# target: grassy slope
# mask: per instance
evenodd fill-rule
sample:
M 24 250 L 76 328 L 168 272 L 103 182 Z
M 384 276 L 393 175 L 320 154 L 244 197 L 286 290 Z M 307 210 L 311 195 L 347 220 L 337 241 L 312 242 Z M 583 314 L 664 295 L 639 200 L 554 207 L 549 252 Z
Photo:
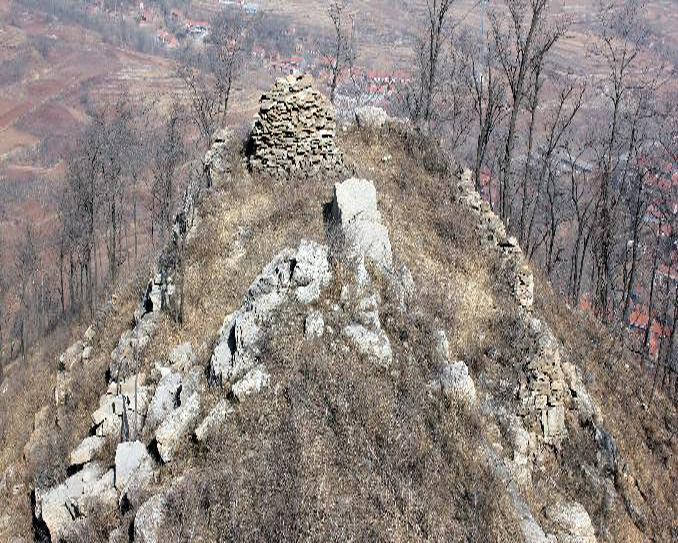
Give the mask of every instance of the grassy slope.
M 188 443 L 184 454 L 161 472 L 160 487 L 185 471 L 188 475 L 176 489 L 176 516 L 168 529 L 180 538 L 190 526 L 209 539 L 217 534 L 259 538 L 275 534 L 316 539 L 367 535 L 398 540 L 437 538 L 514 541 L 515 525 L 498 484 L 477 460 L 484 422 L 457 407 L 427 400 L 424 384 L 433 376 L 430 335 L 434 329 L 447 329 L 453 357 L 466 360 L 478 383 L 509 381 L 524 349 L 511 298 L 501 285 L 498 261 L 478 250 L 466 210 L 454 203 L 450 177 L 427 173 L 421 165 L 431 158 L 409 153 L 401 136 L 351 132 L 341 135 L 341 145 L 359 176 L 374 179 L 397 261 L 407 263 L 417 283 L 416 310 L 402 318 L 384 288 L 382 321 L 394 344 L 396 360 L 394 372 L 382 372 L 347 352 L 332 350 L 330 340 L 312 348 L 303 342 L 303 314 L 291 306 L 284 310 L 268 343 L 267 364 L 273 375 L 273 387 L 237 409 L 218 438 L 201 447 Z M 188 255 L 186 324 L 182 328 L 164 319 L 145 358 L 147 371 L 179 342 L 191 340 L 205 365 L 224 316 L 238 307 L 248 285 L 278 251 L 305 238 L 323 240 L 322 206 L 331 199 L 333 179 L 282 183 L 252 178 L 237 165 L 232 181 L 220 185 L 200 203 L 203 219 Z M 650 410 L 643 412 L 630 384 L 640 382 L 642 372 L 634 365 L 611 364 L 610 340 L 586 319 L 565 308 L 544 285 L 537 286 L 537 308 L 586 373 L 591 391 L 603 409 L 605 420 L 649 502 L 645 535 L 670 541 L 670 525 L 675 515 L 675 439 L 667 428 L 675 427 L 675 415 L 660 392 Z M 67 426 L 44 452 L 53 458 L 47 466 L 19 466 L 25 488 L 18 499 L 3 494 L 4 509 L 15 521 L 7 532 L 31 538 L 27 489 L 37 478 L 63 477 L 64 456 L 87 432 L 88 418 L 105 386 L 103 375 L 111 348 L 129 321 L 143 278 L 121 290 L 95 350 L 95 362 L 84 382 Z M 577 453 L 549 463 L 530 501 L 537 514 L 544 502 L 543 494 L 558 486 L 562 493 L 585 504 L 606 541 L 631 541 L 641 537 L 622 505 L 608 511 L 609 519 L 573 468 L 593 455 L 584 430 L 574 432 L 569 450 Z M 3 416 L 0 470 L 19 459 L 30 430 L 31 415 L 48 399 L 56 368 L 52 357 L 35 359 L 15 380 L 23 387 L 0 399 Z M 113 524 L 132 521 L 132 511 L 122 518 L 100 517 L 83 538 L 104 537 Z M 339 301 L 339 279 L 325 293 L 320 307 Z M 219 398 L 218 390 L 206 399 L 205 409 Z M 493 347 L 499 354 L 492 359 L 486 355 Z M 337 331 L 344 323 L 330 323 Z

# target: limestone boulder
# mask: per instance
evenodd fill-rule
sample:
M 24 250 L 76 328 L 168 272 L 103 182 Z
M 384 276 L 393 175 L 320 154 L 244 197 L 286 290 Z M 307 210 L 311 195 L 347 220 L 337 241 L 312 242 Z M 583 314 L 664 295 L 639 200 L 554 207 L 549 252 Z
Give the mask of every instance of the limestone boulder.
M 232 390 L 233 394 L 239 401 L 243 401 L 249 395 L 260 392 L 264 387 L 268 386 L 270 380 L 270 376 L 266 371 L 264 366 L 260 365 L 247 372 L 243 378 L 238 381 L 233 385 Z
M 382 108 L 374 106 L 362 106 L 355 109 L 355 119 L 358 127 L 370 129 L 381 129 L 390 119 L 386 112 Z
M 82 441 L 71 453 L 69 459 L 71 467 L 81 466 L 93 460 L 96 455 L 102 450 L 106 442 L 106 438 L 99 436 L 89 436 Z
M 168 371 L 161 378 L 156 388 L 153 398 L 150 403 L 147 414 L 146 423 L 149 427 L 153 428 L 160 424 L 180 403 L 179 398 L 182 386 L 182 376 L 179 372 Z
M 94 434 L 103 437 L 119 434 L 121 428 L 123 415 L 126 411 L 131 426 L 136 416 L 139 427 L 143 426 L 147 410 L 149 393 L 145 380 L 144 373 L 137 376 L 132 375 L 125 381 L 121 383 L 111 383 L 106 393 L 101 396 L 98 409 L 91 416 Z
M 200 412 L 200 395 L 194 394 L 189 400 L 171 413 L 164 421 L 156 431 L 155 436 L 159 453 L 163 462 L 167 463 L 171 461 L 183 439 L 189 434 L 191 427 L 195 424 Z
M 153 496 L 140 506 L 136 514 L 134 521 L 134 539 L 135 543 L 162 543 L 161 534 L 161 530 L 167 514 L 166 507 L 167 499 L 163 494 L 158 494 Z
M 211 410 L 196 429 L 195 432 L 196 439 L 200 442 L 204 441 L 207 437 L 215 432 L 224 422 L 229 414 L 233 413 L 233 409 L 227 399 L 221 399 Z
M 132 442 L 125 442 L 118 444 L 115 457 L 115 488 L 123 494 L 132 489 L 137 490 L 143 488 L 151 479 L 153 475 L 154 464 L 153 460 L 144 444 L 138 441 Z
M 35 516 L 44 522 L 48 529 L 52 540 L 57 541 L 63 538 L 76 521 L 87 516 L 86 506 L 87 502 L 92 503 L 96 500 L 107 502 L 117 499 L 113 483 L 112 471 L 106 472 L 101 465 L 95 462 L 90 462 L 80 471 L 68 478 L 61 484 L 45 492 L 36 489 L 36 503 Z
M 377 208 L 377 201 L 376 190 L 372 182 L 364 179 L 351 178 L 341 183 L 335 183 L 334 194 L 331 210 L 331 218 L 336 231 L 340 233 L 349 253 L 358 256 L 365 256 L 381 268 L 388 269 L 392 267 L 392 252 L 387 228 L 382 224 L 381 215 Z

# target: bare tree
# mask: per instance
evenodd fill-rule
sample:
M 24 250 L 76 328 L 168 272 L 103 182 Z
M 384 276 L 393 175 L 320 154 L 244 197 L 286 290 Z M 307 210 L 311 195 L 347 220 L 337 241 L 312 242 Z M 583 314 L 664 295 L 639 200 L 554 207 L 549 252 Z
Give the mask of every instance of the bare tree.
M 15 263 L 15 270 L 17 279 L 20 311 L 20 343 L 22 356 L 25 362 L 26 358 L 29 330 L 30 309 L 32 304 L 31 298 L 34 294 L 35 288 L 35 280 L 38 267 L 38 252 L 36 246 L 35 234 L 30 226 L 26 225 L 23 238 L 16 254 Z
M 327 66 L 330 72 L 330 80 L 329 89 L 331 102 L 335 103 L 337 87 L 341 77 L 346 71 L 351 71 L 357 54 L 356 49 L 353 13 L 351 13 L 351 0 L 331 0 L 327 7 L 327 13 L 332 25 L 333 32 L 332 39 L 327 48 L 325 56 L 329 59 Z
M 511 223 L 513 191 L 512 184 L 512 164 L 518 117 L 528 93 L 530 74 L 535 72 L 535 67 L 542 64 L 546 55 L 564 32 L 566 27 L 562 24 L 550 26 L 546 20 L 551 5 L 549 0 L 504 0 L 508 13 L 508 24 L 504 24 L 504 13 L 492 12 L 490 19 L 498 58 L 506 79 L 512 100 L 504 152 L 501 165 L 500 194 L 500 214 L 505 221 Z
M 450 22 L 451 16 L 451 9 L 456 0 L 426 0 L 426 15 L 424 35 L 420 40 L 417 46 L 417 74 L 415 84 L 407 90 L 405 97 L 406 107 L 410 117 L 414 121 L 429 125 L 436 112 L 435 103 L 441 88 L 439 77 L 444 45 L 446 41 L 446 37 L 452 30 Z
M 482 48 L 469 46 L 470 40 L 463 43 L 461 49 L 464 53 L 465 79 L 467 89 L 472 98 L 472 109 L 475 115 L 478 134 L 475 148 L 474 165 L 474 176 L 476 190 L 481 191 L 480 176 L 490 140 L 496 128 L 501 121 L 505 107 L 505 89 L 502 79 L 496 72 L 494 51 L 491 43 L 483 36 L 484 43 Z
M 186 49 L 181 53 L 176 73 L 183 81 L 189 92 L 193 121 L 199 130 L 205 147 L 211 147 L 213 134 L 220 123 L 225 124 L 233 85 L 239 76 L 244 59 L 243 52 L 249 36 L 239 10 L 232 12 L 220 12 L 210 21 L 211 33 L 205 44 L 205 50 Z
M 177 191 L 177 172 L 185 157 L 186 153 L 182 130 L 183 112 L 182 108 L 175 102 L 171 107 L 161 133 L 153 150 L 152 171 L 153 178 L 151 190 L 153 201 L 154 215 L 153 220 L 159 225 L 161 238 L 164 240 L 171 231 L 173 219 L 172 214 L 174 210 Z

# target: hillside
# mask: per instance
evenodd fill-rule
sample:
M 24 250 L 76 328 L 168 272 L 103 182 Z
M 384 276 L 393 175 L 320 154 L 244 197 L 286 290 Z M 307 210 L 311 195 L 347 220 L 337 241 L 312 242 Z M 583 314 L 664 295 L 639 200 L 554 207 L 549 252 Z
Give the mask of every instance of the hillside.
M 247 145 L 224 131 L 206 157 L 208 177 L 190 187 L 175 226 L 174 238 L 152 271 L 121 286 L 91 325 L 85 324 L 62 355 L 42 353 L 7 369 L 0 396 L 0 540 L 132 541 L 296 540 L 593 541 L 672 541 L 677 537 L 676 409 L 659 389 L 650 403 L 645 369 L 590 317 L 566 307 L 527 266 L 516 242 L 472 188 L 468 172 L 443 160 L 435 142 L 373 108 L 359 112 L 359 123 L 335 129 L 333 113 L 322 96 L 310 93 L 308 78 L 283 79 L 262 101 L 253 132 L 263 137 Z M 312 172 L 280 177 L 265 167 L 282 157 Z M 294 141 L 295 153 L 276 153 Z

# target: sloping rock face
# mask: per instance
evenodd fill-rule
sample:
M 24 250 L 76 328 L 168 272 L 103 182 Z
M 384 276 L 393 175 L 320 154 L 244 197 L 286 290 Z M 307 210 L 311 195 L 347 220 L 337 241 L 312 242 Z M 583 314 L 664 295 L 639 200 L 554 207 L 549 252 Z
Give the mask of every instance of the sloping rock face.
M 356 255 L 366 256 L 382 268 L 390 268 L 392 264 L 392 251 L 387 228 L 383 225 L 381 215 L 377 208 L 377 199 L 376 190 L 372 182 L 364 179 L 351 178 L 341 183 L 335 183 L 331 212 L 332 218 L 338 231 L 343 237 L 349 251 Z
M 91 463 L 59 485 L 44 493 L 36 491 L 36 517 L 42 520 L 45 524 L 53 541 L 58 541 L 62 538 L 66 537 L 75 522 L 80 519 L 84 519 L 91 512 L 89 508 L 102 503 L 114 506 L 117 502 L 117 494 L 115 490 L 113 470 L 106 471 L 97 463 Z
M 343 162 L 342 155 L 335 145 L 336 119 L 334 108 L 327 98 L 313 88 L 313 79 L 306 75 L 292 75 L 277 80 L 271 90 L 263 95 L 260 102 L 260 109 L 254 123 L 248 150 L 249 165 L 252 170 L 264 172 L 276 177 L 284 177 L 292 175 L 316 175 L 323 172 L 336 172 L 342 168 Z
M 328 248 L 311 241 L 302 241 L 296 250 L 285 250 L 275 257 L 250 286 L 242 307 L 225 319 L 210 362 L 210 380 L 214 383 L 235 385 L 257 367 L 261 361 L 260 344 L 263 338 L 265 324 L 269 322 L 275 309 L 287 300 L 295 300 L 305 304 L 310 303 L 319 297 L 321 288 L 327 285 L 332 277 L 328 260 Z

